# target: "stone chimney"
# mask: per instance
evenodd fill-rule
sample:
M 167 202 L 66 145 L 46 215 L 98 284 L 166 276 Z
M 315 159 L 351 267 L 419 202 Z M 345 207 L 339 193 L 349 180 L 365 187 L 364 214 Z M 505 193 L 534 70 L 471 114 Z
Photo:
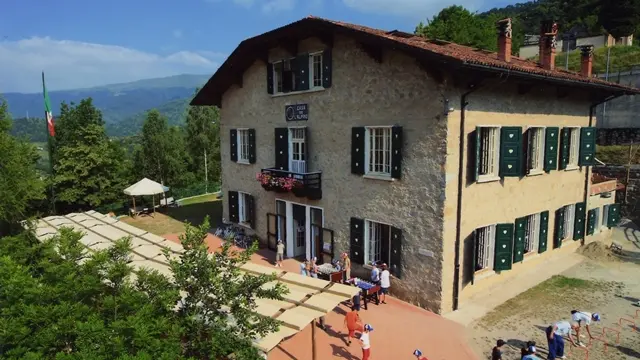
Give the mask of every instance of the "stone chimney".
M 555 70 L 556 37 L 558 32 L 558 28 L 557 23 L 550 21 L 543 21 L 541 27 L 539 44 L 540 52 L 539 56 L 541 67 L 548 70 Z
M 580 46 L 581 54 L 581 68 L 580 75 L 587 77 L 591 77 L 592 75 L 593 54 L 594 46 L 592 45 L 584 45 Z
M 511 18 L 508 18 L 497 21 L 496 25 L 498 34 L 498 58 L 500 61 L 509 62 L 511 61 L 512 45 L 512 22 Z

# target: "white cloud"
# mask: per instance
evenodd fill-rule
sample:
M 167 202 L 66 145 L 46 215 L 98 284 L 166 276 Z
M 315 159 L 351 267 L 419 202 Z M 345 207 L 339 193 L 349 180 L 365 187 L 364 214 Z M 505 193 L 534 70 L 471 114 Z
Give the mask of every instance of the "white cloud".
M 16 41 L 0 41 L 0 92 L 35 92 L 41 89 L 41 71 L 45 72 L 48 88 L 54 90 L 71 89 L 131 81 L 148 78 L 168 76 L 187 73 L 210 74 L 214 72 L 224 58 L 224 54 L 208 51 L 180 51 L 165 56 L 120 46 L 88 43 L 66 40 L 57 40 L 47 37 L 33 37 Z
M 472 11 L 480 9 L 488 0 L 392 0 L 342 0 L 345 5 L 358 11 L 369 13 L 388 14 L 417 19 L 427 19 L 436 14 L 442 9 L 452 5 L 461 5 Z
M 266 13 L 270 13 L 275 12 L 292 10 L 295 6 L 295 0 L 271 0 L 266 2 L 262 6 L 262 11 Z

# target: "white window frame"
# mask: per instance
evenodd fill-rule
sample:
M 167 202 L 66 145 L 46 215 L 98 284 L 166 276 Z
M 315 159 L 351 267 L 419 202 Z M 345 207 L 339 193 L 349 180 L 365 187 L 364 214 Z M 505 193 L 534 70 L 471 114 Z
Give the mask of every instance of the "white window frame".
M 314 52 L 309 54 L 309 81 L 310 89 L 324 89 L 323 85 L 323 81 L 324 51 Z M 317 72 L 315 66 L 315 60 L 319 58 L 319 73 Z M 316 80 L 319 80 L 319 85 L 316 85 Z
M 476 246 L 476 252 L 474 255 L 476 259 L 476 268 L 473 270 L 476 272 L 488 270 L 492 270 L 494 266 L 496 230 L 496 224 L 493 224 L 476 229 L 476 237 L 473 241 L 477 241 Z
M 391 178 L 392 160 L 391 156 L 392 152 L 392 126 L 371 126 L 369 127 L 365 127 L 365 175 L 388 178 Z M 379 131 L 383 132 L 382 150 L 376 150 L 372 149 L 372 138 L 371 140 L 372 131 Z M 372 171 L 372 165 L 376 164 L 380 164 L 384 169 L 382 170 L 388 169 L 388 171 Z M 372 157 L 372 152 L 374 153 Z
M 528 127 L 528 132 L 527 147 L 528 145 L 527 163 L 528 175 L 536 175 L 544 172 L 544 164 L 545 142 L 545 127 L 538 126 Z M 534 139 L 534 133 L 538 133 L 538 138 Z M 536 140 L 534 144 L 534 140 Z
M 527 227 L 525 235 L 525 254 L 532 253 L 536 253 L 538 250 L 540 232 L 541 216 L 540 212 L 527 216 Z
M 248 193 L 238 191 L 238 223 L 241 224 L 249 224 L 250 219 L 247 219 L 247 215 L 246 213 L 247 209 L 246 204 L 246 196 L 252 196 Z
M 390 268 L 391 264 L 391 232 L 392 226 L 387 223 L 365 219 L 364 240 L 365 238 L 364 247 L 365 265 L 369 265 L 375 260 L 376 256 L 380 257 L 380 261 L 387 264 Z M 376 226 L 387 226 L 389 231 L 388 237 L 389 245 L 389 259 L 381 259 L 382 253 L 382 242 L 381 232 L 377 234 L 371 232 L 372 228 Z M 379 252 L 378 254 L 372 252 L 372 242 L 376 242 L 378 246 Z M 378 239 L 372 239 L 372 236 L 376 236 Z
M 597 207 L 592 210 L 595 210 L 594 230 L 594 234 L 593 235 L 600 233 L 601 225 L 601 218 L 600 213 L 601 209 L 598 207 Z
M 568 127 L 569 131 L 569 155 L 566 168 L 570 170 L 578 168 L 579 158 L 580 134 L 580 127 Z
M 308 147 L 306 134 L 304 125 L 299 127 L 288 127 L 289 133 L 288 139 L 289 153 L 289 167 L 290 171 L 302 174 L 308 172 L 307 166 L 307 162 L 308 156 L 307 149 Z M 294 159 L 294 144 L 304 144 L 304 151 L 300 152 L 304 160 L 299 160 L 304 162 L 304 169 L 294 169 L 293 163 Z M 301 130 L 303 135 L 302 139 L 298 138 L 294 139 L 294 131 Z
M 478 127 L 481 132 L 476 137 L 478 138 L 475 140 L 480 142 L 480 159 L 476 159 L 479 162 L 478 177 L 479 182 L 499 179 L 500 144 L 500 134 L 501 126 L 492 126 L 488 125 Z M 482 134 L 482 129 L 490 129 L 491 133 L 489 135 L 490 137 L 485 142 Z M 484 161 L 486 161 L 487 170 L 483 173 Z M 492 135 L 494 139 L 490 139 Z
M 573 237 L 575 221 L 575 204 L 571 204 L 564 207 L 564 239 L 572 239 Z
M 602 207 L 602 221 L 600 225 L 600 228 L 604 228 L 607 227 L 608 218 L 609 206 L 611 205 L 607 204 Z
M 237 134 L 236 138 L 237 158 L 237 162 L 244 164 L 249 164 L 249 154 L 250 150 L 249 137 L 249 128 L 240 128 L 236 130 Z

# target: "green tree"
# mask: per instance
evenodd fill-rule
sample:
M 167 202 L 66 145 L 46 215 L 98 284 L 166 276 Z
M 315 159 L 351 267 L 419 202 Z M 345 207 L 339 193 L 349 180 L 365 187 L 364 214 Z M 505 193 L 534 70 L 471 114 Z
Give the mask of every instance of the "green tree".
M 62 209 L 66 211 L 91 208 L 108 205 L 123 200 L 122 190 L 127 186 L 127 175 L 123 160 L 123 152 L 117 150 L 116 144 L 112 144 L 105 134 L 104 124 L 100 111 L 96 109 L 89 98 L 81 101 L 77 106 L 62 104 L 61 113 L 57 122 L 57 131 L 55 140 L 54 163 L 54 182 L 56 201 L 64 205 Z
M 608 33 L 612 35 L 614 38 L 618 38 L 630 35 L 636 32 L 640 18 L 640 0 L 618 0 L 614 1 L 604 0 L 601 3 L 600 10 L 598 17 L 599 21 Z
M 168 127 L 167 118 L 160 114 L 157 110 L 154 109 L 148 112 L 147 117 L 144 123 L 140 137 L 140 145 L 135 149 L 134 156 L 134 165 L 137 170 L 140 177 L 146 177 L 170 186 L 179 186 L 188 183 L 192 178 L 191 174 L 187 172 L 187 166 L 189 161 L 184 140 L 184 136 L 181 129 L 177 127 Z
M 220 139 L 219 116 L 219 109 L 212 106 L 189 106 L 186 119 L 186 127 L 185 131 L 187 142 L 187 147 L 191 160 L 190 168 L 192 172 L 196 174 L 199 179 L 205 180 L 205 156 L 206 158 L 207 177 L 209 182 L 219 182 L 221 170 L 220 157 Z
M 0 233 L 13 231 L 19 221 L 23 220 L 32 213 L 31 203 L 44 198 L 44 185 L 35 168 L 39 157 L 34 146 L 24 141 L 17 139 L 9 134 L 12 124 L 6 103 L 0 100 L 0 226 Z

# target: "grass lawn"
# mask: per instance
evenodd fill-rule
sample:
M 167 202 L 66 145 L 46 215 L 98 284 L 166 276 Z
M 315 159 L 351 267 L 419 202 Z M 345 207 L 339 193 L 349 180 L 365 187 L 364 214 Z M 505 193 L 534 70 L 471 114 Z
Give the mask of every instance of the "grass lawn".
M 160 236 L 167 234 L 183 233 L 186 222 L 196 225 L 200 225 L 208 214 L 211 228 L 216 228 L 221 221 L 222 215 L 222 200 L 204 201 L 200 199 L 207 196 L 192 199 L 201 201 L 199 202 L 185 204 L 179 207 L 164 209 L 160 212 L 156 212 L 154 216 L 147 215 L 139 216 L 132 218 L 128 216 L 119 219 L 131 225 Z
M 189 205 L 206 202 L 218 201 L 218 194 L 208 194 L 200 196 L 194 197 L 193 197 L 183 200 L 180 201 L 180 205 L 184 206 Z

